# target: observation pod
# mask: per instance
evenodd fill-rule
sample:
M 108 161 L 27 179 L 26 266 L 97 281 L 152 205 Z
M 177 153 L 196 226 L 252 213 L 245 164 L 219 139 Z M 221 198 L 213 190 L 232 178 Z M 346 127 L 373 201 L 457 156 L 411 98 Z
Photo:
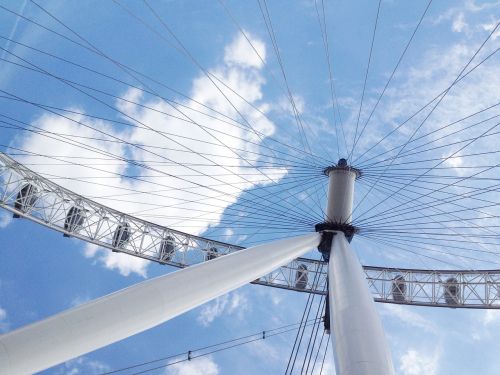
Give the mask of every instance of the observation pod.
M 72 233 L 73 232 L 77 232 L 83 225 L 85 218 L 83 214 L 83 209 L 75 206 L 72 206 L 69 210 L 66 216 L 64 225 L 64 229 L 68 232 Z M 63 237 L 69 237 L 70 235 L 64 232 Z
M 163 261 L 167 262 L 171 260 L 175 252 L 175 241 L 173 237 L 171 236 L 167 236 L 162 240 L 160 250 L 160 259 Z
M 218 251 L 219 250 L 215 247 L 212 247 L 208 249 L 206 253 L 205 260 L 208 261 L 215 259 L 219 256 Z
M 446 280 L 446 281 L 444 285 L 444 297 L 446 304 L 451 305 L 456 305 L 460 304 L 460 284 L 456 278 L 452 277 L 451 277 Z
M 406 283 L 405 279 L 402 275 L 398 275 L 393 278 L 392 285 L 392 297 L 394 301 L 402 302 L 406 301 Z
M 36 203 L 38 199 L 38 190 L 35 186 L 30 183 L 26 183 L 20 190 L 17 195 L 16 199 L 14 203 L 14 208 L 25 213 L 29 211 Z M 12 218 L 18 218 L 21 216 L 15 213 L 14 213 Z
M 113 237 L 112 244 L 114 248 L 122 248 L 127 244 L 130 237 L 131 232 L 130 225 L 126 222 L 122 222 L 124 223 L 119 224 L 115 232 Z
M 307 287 L 308 279 L 308 269 L 306 265 L 304 264 L 300 264 L 296 272 L 295 285 L 296 288 L 300 289 L 304 289 Z

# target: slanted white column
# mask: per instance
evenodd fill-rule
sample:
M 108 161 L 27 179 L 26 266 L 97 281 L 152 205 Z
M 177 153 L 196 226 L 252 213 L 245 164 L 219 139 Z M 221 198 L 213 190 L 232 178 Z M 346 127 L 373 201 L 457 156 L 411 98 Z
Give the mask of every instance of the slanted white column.
M 376 310 L 374 302 L 368 287 L 367 281 L 361 265 L 342 232 L 336 232 L 333 238 L 328 271 L 329 280 L 330 316 L 330 323 L 336 370 L 336 375 L 394 375 L 394 370 L 390 352 L 385 337 L 382 325 Z
M 278 241 L 246 249 L 200 264 L 149 280 L 98 299 L 38 322 L 0 336 L 0 374 L 31 374 L 149 329 L 206 302 L 224 294 L 264 275 L 306 253 L 318 245 L 321 236 L 317 233 Z

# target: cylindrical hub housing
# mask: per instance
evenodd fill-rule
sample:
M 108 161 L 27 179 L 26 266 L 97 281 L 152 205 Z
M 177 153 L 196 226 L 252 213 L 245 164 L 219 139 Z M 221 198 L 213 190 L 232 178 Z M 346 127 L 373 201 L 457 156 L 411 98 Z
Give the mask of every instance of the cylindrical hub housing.
M 325 171 L 329 178 L 328 201 L 326 215 L 326 221 L 339 224 L 349 224 L 352 219 L 352 214 L 354 194 L 354 183 L 359 174 L 359 170 L 345 166 L 329 167 Z

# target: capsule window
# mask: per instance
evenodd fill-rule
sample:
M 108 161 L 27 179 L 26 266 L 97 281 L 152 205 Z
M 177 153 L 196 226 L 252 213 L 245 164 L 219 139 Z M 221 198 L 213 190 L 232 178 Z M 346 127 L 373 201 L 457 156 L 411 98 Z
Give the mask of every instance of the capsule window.
M 114 234 L 112 244 L 114 248 L 122 248 L 128 243 L 130 236 L 131 232 L 129 223 L 122 223 L 117 226 L 117 227 Z
M 27 182 L 20 190 L 17 195 L 16 199 L 14 203 L 14 208 L 24 213 L 29 211 L 35 204 L 38 198 L 38 189 L 33 185 Z M 13 215 L 14 218 L 18 218 L 21 216 L 15 213 Z
M 160 259 L 167 262 L 171 260 L 175 252 L 175 241 L 173 237 L 171 236 L 167 236 L 162 240 L 160 250 Z
M 444 285 L 444 297 L 446 304 L 451 305 L 455 305 L 459 304 L 460 298 L 460 285 L 457 279 L 453 277 L 447 279 Z
M 68 212 L 65 219 L 64 228 L 66 231 L 71 233 L 79 230 L 84 223 L 84 219 L 83 209 L 73 206 L 68 210 Z M 69 238 L 69 234 L 65 233 L 64 236 Z
M 398 275 L 393 278 L 392 283 L 392 297 L 394 301 L 397 301 L 402 302 L 406 300 L 406 284 L 405 279 L 402 275 Z
M 308 270 L 306 265 L 304 264 L 300 264 L 296 272 L 295 285 L 296 288 L 301 289 L 305 289 L 307 285 L 308 279 Z
M 215 247 L 211 247 L 206 253 L 206 261 L 209 261 L 218 257 L 218 249 Z

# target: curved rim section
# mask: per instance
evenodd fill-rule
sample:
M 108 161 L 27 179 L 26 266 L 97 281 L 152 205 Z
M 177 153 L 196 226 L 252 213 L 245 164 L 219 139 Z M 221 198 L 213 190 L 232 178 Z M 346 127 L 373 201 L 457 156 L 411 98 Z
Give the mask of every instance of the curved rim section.
M 125 214 L 81 196 L 48 180 L 6 155 L 0 152 L 0 206 L 13 213 L 15 217 L 23 217 L 44 226 L 60 232 L 65 236 L 74 237 L 95 245 L 156 262 L 182 268 L 218 257 L 244 248 L 175 230 Z M 500 309 L 500 270 L 429 270 L 363 266 L 374 299 L 378 302 L 438 307 L 465 308 Z M 252 283 L 308 293 L 325 294 L 327 280 L 325 262 L 306 258 L 299 258 Z
M 203 260 L 242 249 L 242 247 L 189 234 L 131 216 L 93 201 L 62 187 L 43 177 L 6 155 L 0 152 L 0 205 L 13 213 L 15 217 L 23 217 L 60 232 L 67 236 L 78 238 L 101 247 L 107 248 L 115 252 L 121 252 L 153 261 L 178 267 L 185 267 Z

